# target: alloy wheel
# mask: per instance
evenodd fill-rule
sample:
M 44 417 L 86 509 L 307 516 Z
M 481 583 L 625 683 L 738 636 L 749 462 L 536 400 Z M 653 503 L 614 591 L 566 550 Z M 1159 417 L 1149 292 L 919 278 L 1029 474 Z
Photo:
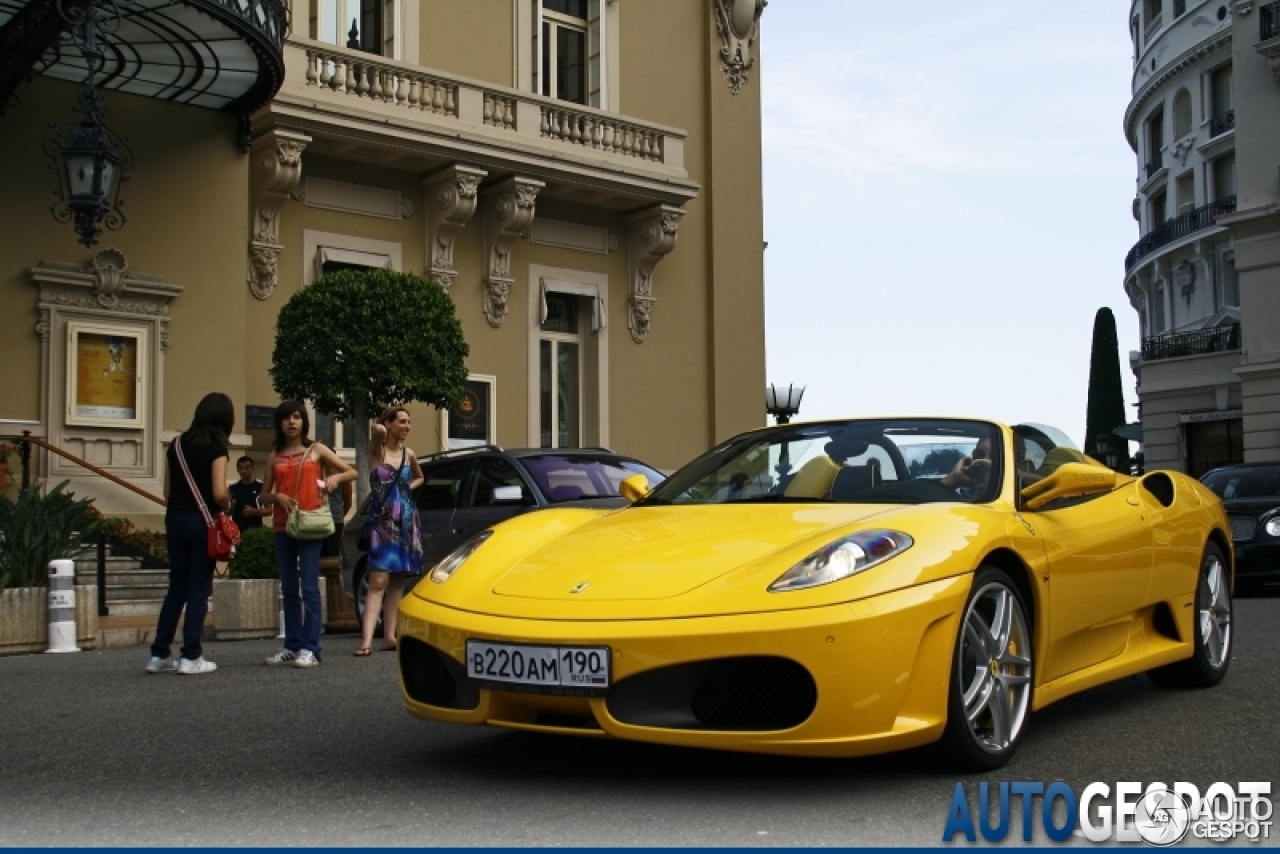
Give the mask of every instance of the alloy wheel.
M 1201 588 L 1199 616 L 1201 640 L 1204 646 L 1206 663 L 1215 670 L 1221 668 L 1230 652 L 1231 640 L 1231 600 L 1226 573 L 1221 559 L 1218 555 L 1211 553 L 1205 557 L 1205 566 L 1201 578 Z
M 965 613 L 961 638 L 962 650 L 957 662 L 959 685 L 963 686 L 961 701 L 969 730 L 978 747 L 990 754 L 1002 753 L 1013 745 L 1025 724 L 1029 709 L 1032 669 L 1030 636 L 1027 621 L 1021 605 L 1013 591 L 1002 582 L 988 582 L 971 600 Z

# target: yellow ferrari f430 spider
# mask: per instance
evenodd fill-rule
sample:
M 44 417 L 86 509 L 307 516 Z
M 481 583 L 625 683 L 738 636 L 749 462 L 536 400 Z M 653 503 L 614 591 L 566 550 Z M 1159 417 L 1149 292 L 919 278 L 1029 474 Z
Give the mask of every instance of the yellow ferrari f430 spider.
M 938 742 L 956 765 L 973 771 L 998 767 L 1016 751 L 1032 711 L 1090 687 L 1145 671 L 1160 684 L 1209 687 L 1224 678 L 1231 656 L 1231 532 L 1219 498 L 1188 476 L 1159 470 L 1136 478 L 1116 473 L 1085 456 L 1054 428 L 945 418 L 885 418 L 782 425 L 739 435 L 697 458 L 650 492 L 640 475 L 623 482 L 631 504 L 620 509 L 566 508 L 527 514 L 482 532 L 436 565 L 401 603 L 398 654 L 404 705 L 411 714 L 430 720 L 723 749 L 849 757 Z M 507 483 L 490 490 L 491 501 L 520 501 L 522 489 Z

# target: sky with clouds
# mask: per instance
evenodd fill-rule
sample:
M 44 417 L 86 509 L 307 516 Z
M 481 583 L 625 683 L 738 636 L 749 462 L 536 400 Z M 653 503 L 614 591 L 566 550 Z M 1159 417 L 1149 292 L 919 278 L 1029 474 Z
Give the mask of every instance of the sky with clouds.
M 1092 329 L 1097 309 L 1109 306 L 1116 315 L 1126 402 L 1136 402 L 1127 353 L 1139 347 L 1137 318 L 1122 289 L 1123 257 L 1139 236 L 1129 208 L 1135 191 L 1136 160 L 1121 131 L 1132 69 L 1126 4 L 1107 0 L 1037 3 L 984 0 L 882 4 L 844 0 L 772 0 L 762 17 L 762 66 L 750 85 L 762 85 L 764 146 L 767 380 L 806 385 L 801 419 L 882 414 L 956 414 L 1053 424 L 1083 444 Z

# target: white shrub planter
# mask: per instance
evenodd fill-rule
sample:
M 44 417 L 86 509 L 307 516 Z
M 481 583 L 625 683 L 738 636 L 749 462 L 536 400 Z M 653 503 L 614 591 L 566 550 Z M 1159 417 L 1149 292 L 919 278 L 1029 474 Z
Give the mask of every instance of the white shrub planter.
M 18 587 L 0 591 L 0 655 L 42 652 L 48 648 L 48 587 Z M 94 648 L 98 643 L 99 625 L 97 610 L 97 585 L 76 585 L 76 611 L 77 645 L 82 649 Z

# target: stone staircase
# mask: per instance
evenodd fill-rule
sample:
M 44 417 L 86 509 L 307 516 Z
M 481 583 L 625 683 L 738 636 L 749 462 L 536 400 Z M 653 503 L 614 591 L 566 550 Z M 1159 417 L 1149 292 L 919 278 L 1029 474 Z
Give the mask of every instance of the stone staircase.
M 158 615 L 168 586 L 168 569 L 143 569 L 143 559 L 125 555 L 114 554 L 108 545 L 106 560 L 106 601 L 111 616 L 127 616 Z M 75 570 L 76 584 L 97 584 L 97 550 L 91 550 L 88 554 L 76 561 Z

